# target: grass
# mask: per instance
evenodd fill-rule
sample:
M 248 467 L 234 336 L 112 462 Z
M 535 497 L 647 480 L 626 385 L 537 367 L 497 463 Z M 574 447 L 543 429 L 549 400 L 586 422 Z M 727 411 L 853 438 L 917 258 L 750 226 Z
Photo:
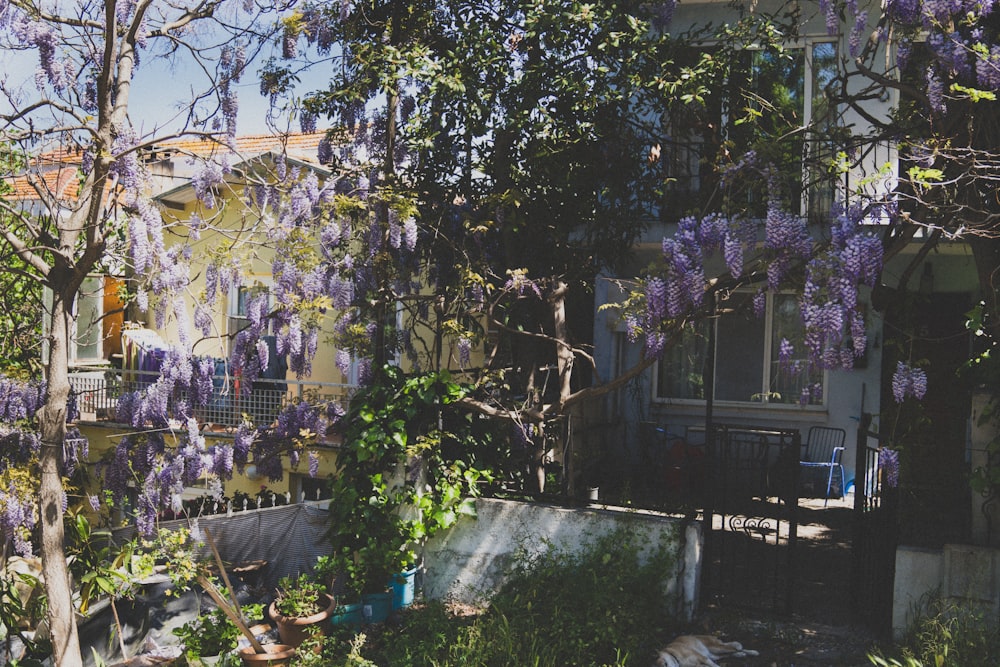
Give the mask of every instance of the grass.
M 870 657 L 873 664 L 883 667 L 981 667 L 1000 664 L 1000 633 L 997 629 L 996 620 L 983 610 L 969 605 L 933 597 L 923 604 L 923 610 L 908 630 L 900 647 L 889 654 L 879 653 Z
M 671 613 L 664 587 L 664 576 L 671 571 L 672 555 L 659 552 L 644 560 L 639 557 L 640 534 L 621 532 L 596 541 L 578 555 L 552 552 L 532 557 L 522 556 L 510 572 L 506 583 L 489 601 L 487 607 L 470 615 L 442 602 L 429 602 L 404 611 L 397 621 L 367 632 L 362 638 L 344 634 L 326 643 L 323 664 L 362 667 L 409 667 L 415 665 L 442 667 L 477 665 L 530 667 L 601 666 L 629 667 L 649 664 L 656 649 L 681 626 Z

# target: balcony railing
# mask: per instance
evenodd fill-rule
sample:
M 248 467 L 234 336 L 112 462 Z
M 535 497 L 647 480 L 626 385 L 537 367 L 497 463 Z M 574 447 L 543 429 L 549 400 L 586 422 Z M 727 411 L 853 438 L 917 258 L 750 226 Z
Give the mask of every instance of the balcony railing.
M 206 431 L 231 430 L 240 424 L 246 414 L 258 425 L 270 423 L 285 406 L 305 399 L 314 402 L 340 400 L 347 409 L 347 403 L 356 386 L 344 384 L 291 380 L 257 380 L 249 393 L 240 389 L 238 380 L 232 376 L 214 376 L 212 396 L 205 406 L 195 406 L 194 415 Z M 81 422 L 98 422 L 115 423 L 118 400 L 124 393 L 141 390 L 155 382 L 160 374 L 147 372 L 122 370 L 108 367 L 76 367 L 70 371 L 69 380 L 77 398 Z

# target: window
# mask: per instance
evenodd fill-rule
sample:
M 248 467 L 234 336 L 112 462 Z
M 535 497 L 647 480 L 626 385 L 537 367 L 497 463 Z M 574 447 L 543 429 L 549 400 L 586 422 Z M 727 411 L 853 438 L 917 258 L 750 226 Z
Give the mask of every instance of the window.
M 720 305 L 720 315 L 717 319 L 715 353 L 716 361 L 714 400 L 724 402 L 769 404 L 799 404 L 804 400 L 809 405 L 823 404 L 824 374 L 820 371 L 810 371 L 805 359 L 804 332 L 798 310 L 797 296 L 789 294 L 772 294 L 767 296 L 764 317 L 757 317 L 753 308 L 753 294 L 738 292 Z M 672 400 L 705 400 L 704 378 L 708 359 L 708 322 L 703 320 L 685 334 L 680 343 L 667 351 L 657 367 L 656 398 Z M 783 339 L 791 342 L 797 358 L 781 361 L 779 353 Z
M 664 169 L 667 202 L 664 208 L 667 215 L 685 214 L 692 206 L 702 207 L 720 204 L 709 200 L 716 192 L 719 177 L 711 172 L 718 151 L 727 151 L 737 158 L 752 148 L 761 161 L 778 166 L 778 184 L 787 209 L 811 216 L 828 216 L 833 201 L 834 181 L 828 168 L 836 153 L 829 130 L 837 120 L 826 90 L 837 74 L 837 50 L 835 42 L 807 40 L 804 45 L 779 51 L 747 49 L 730 72 L 725 92 L 707 100 L 703 106 L 679 105 L 665 121 Z M 762 215 L 767 183 L 757 179 L 738 192 L 728 191 L 729 205 L 744 206 L 749 213 Z M 813 126 L 816 132 L 804 133 L 791 131 L 806 126 Z M 804 159 L 811 167 L 803 169 Z
M 124 309 L 120 294 L 123 281 L 113 276 L 93 275 L 85 278 L 78 292 L 74 308 L 74 321 L 71 326 L 70 337 L 68 344 L 68 361 L 72 364 L 96 364 L 111 360 L 116 355 L 120 356 L 122 349 L 120 337 L 124 319 Z M 51 312 L 53 302 L 51 290 L 46 289 L 44 293 L 44 304 L 47 311 Z M 43 359 L 48 359 L 48 345 L 43 343 Z M 48 333 L 48 316 L 43 319 L 46 337 Z
M 258 282 L 251 286 L 232 287 L 228 302 L 228 330 L 230 345 L 232 347 L 237 333 L 250 326 L 248 315 L 248 308 L 252 299 L 256 296 L 268 294 L 268 288 Z M 270 309 L 270 297 L 268 296 L 268 306 Z
M 291 473 L 289 488 L 293 502 L 305 501 L 328 500 L 332 497 L 331 484 L 331 480 L 326 477 L 322 477 L 312 478 L 304 474 Z
M 95 361 L 102 358 L 103 338 L 100 324 L 103 312 L 104 290 L 103 276 L 89 276 L 84 281 L 77 296 L 75 312 L 76 316 L 76 329 L 74 339 L 75 356 L 76 361 Z

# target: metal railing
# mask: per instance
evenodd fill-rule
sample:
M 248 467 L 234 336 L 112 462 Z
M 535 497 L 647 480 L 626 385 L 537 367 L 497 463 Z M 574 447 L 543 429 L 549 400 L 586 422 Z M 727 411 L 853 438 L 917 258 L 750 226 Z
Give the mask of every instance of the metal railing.
M 205 429 L 223 428 L 232 430 L 248 416 L 258 425 L 270 423 L 285 406 L 305 400 L 315 403 L 339 399 L 347 409 L 347 402 L 356 387 L 352 385 L 311 381 L 262 379 L 253 383 L 250 391 L 246 391 L 237 378 L 231 375 L 213 376 L 213 389 L 211 397 L 205 404 L 194 408 L 194 415 Z M 70 371 L 69 381 L 76 395 L 80 415 L 78 420 L 85 423 L 103 422 L 117 424 L 116 415 L 119 400 L 124 393 L 140 391 L 155 383 L 159 376 L 156 372 L 131 371 L 105 367 L 76 367 Z

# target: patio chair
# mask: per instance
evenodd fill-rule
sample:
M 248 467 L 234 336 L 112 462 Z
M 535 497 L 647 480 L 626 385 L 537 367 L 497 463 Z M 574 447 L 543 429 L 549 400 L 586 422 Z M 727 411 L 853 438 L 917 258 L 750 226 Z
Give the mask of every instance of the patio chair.
M 839 472 L 838 497 L 843 499 L 845 482 L 844 469 L 841 462 L 846 434 L 845 429 L 817 426 L 813 426 L 809 430 L 805 446 L 806 451 L 801 466 L 808 469 L 816 468 L 827 470 L 826 479 L 826 490 L 824 496 L 824 507 L 828 503 L 833 487 L 834 474 Z

